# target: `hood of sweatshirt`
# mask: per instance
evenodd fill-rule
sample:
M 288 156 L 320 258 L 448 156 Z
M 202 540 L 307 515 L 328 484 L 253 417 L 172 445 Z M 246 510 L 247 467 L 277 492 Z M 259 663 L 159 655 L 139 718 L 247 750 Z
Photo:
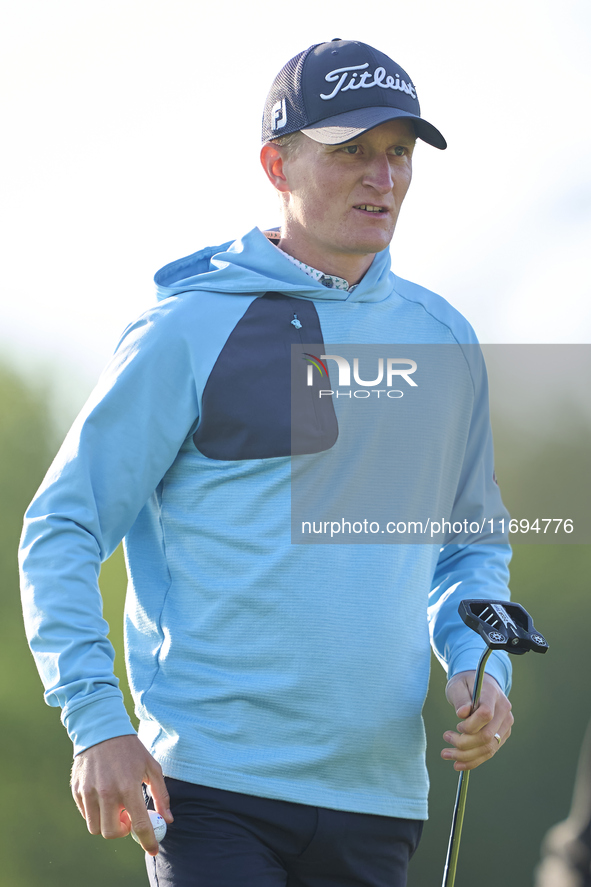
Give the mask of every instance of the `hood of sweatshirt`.
M 390 269 L 390 254 L 388 249 L 378 253 L 363 278 L 351 293 L 341 290 L 327 288 L 290 262 L 270 240 L 273 232 L 266 234 L 256 227 L 241 239 L 213 247 L 208 247 L 166 265 L 155 274 L 158 300 L 162 300 L 174 295 L 192 290 L 225 293 L 261 293 L 276 291 L 302 298 L 327 301 L 378 302 L 387 298 L 394 288 L 395 278 Z

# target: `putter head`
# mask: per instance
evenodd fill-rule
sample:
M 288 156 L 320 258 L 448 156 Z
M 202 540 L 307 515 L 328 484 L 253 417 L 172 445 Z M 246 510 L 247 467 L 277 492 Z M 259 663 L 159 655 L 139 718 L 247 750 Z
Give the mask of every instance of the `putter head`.
M 458 611 L 464 623 L 477 632 L 491 649 L 504 650 L 515 655 L 521 655 L 531 650 L 540 653 L 545 653 L 549 647 L 545 639 L 535 628 L 532 619 L 524 608 L 516 603 L 504 601 L 476 600 L 463 600 L 459 606 Z

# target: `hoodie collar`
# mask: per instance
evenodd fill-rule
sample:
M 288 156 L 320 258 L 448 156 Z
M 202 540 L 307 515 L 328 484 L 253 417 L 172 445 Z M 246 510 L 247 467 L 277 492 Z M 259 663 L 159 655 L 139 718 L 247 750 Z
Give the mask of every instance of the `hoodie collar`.
M 270 240 L 259 228 L 254 228 L 241 239 L 214 247 L 208 247 L 164 266 L 155 276 L 158 299 L 192 290 L 205 290 L 224 293 L 262 293 L 270 291 L 279 291 L 296 297 L 322 301 L 353 302 L 379 302 L 389 297 L 394 285 L 394 277 L 390 270 L 390 256 L 388 248 L 377 254 L 369 269 L 352 292 L 336 289 L 330 289 L 306 274 L 286 259 Z

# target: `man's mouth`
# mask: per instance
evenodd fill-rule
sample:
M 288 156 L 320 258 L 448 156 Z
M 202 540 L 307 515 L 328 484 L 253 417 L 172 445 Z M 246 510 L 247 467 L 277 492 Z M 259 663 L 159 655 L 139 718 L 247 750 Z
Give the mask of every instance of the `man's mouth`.
M 358 205 L 353 208 L 361 210 L 368 212 L 379 213 L 386 213 L 386 208 L 382 206 L 371 205 L 367 204 L 362 205 Z

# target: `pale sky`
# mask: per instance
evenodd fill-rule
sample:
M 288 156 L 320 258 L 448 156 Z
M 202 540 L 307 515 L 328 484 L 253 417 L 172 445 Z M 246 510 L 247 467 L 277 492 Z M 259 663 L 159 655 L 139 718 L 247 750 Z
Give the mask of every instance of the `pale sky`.
M 21 0 L 6 7 L 0 37 L 3 197 L 2 231 L 4 287 L 0 342 L 4 354 L 22 366 L 54 372 L 61 394 L 74 399 L 95 380 L 126 324 L 154 301 L 153 273 L 172 259 L 279 222 L 277 200 L 258 163 L 262 106 L 273 77 L 288 59 L 311 44 L 338 37 L 372 43 L 406 69 L 416 85 L 423 115 L 445 134 L 449 147 L 444 153 L 419 142 L 413 182 L 392 245 L 394 271 L 442 294 L 469 318 L 483 342 L 590 343 L 591 128 L 589 123 L 591 8 L 587 0 L 498 0 L 493 5 L 464 0 L 418 0 L 396 5 L 370 0 L 324 4 L 311 0 L 278 6 L 263 0 L 206 4 L 189 0 Z

